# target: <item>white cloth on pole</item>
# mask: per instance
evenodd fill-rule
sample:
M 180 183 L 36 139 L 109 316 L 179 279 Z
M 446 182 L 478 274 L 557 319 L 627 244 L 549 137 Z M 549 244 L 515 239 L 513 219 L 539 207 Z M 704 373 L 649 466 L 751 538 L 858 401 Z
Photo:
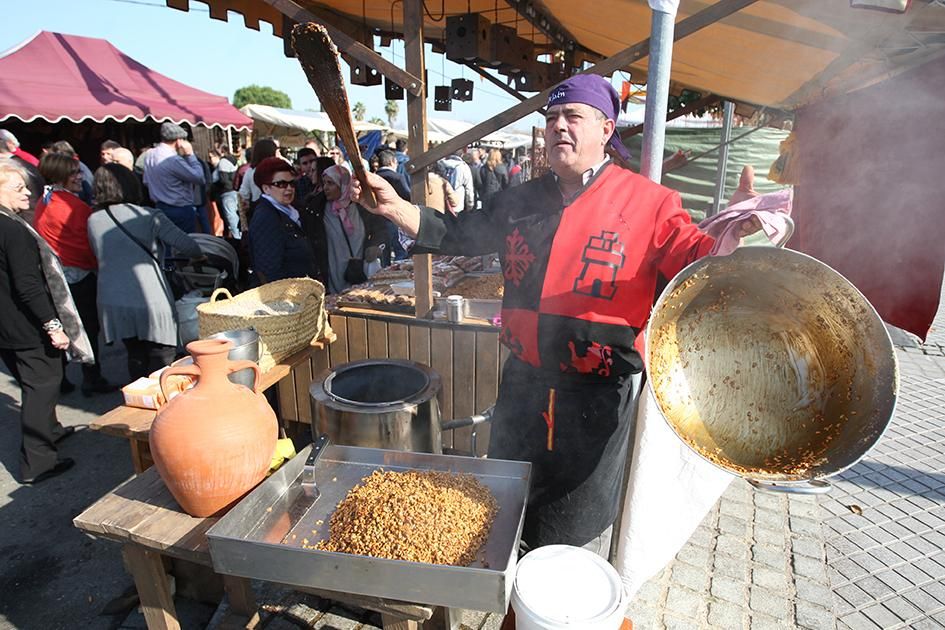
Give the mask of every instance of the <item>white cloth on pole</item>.
M 677 12 L 679 4 L 679 0 L 649 0 L 649 5 L 652 11 L 657 11 L 669 14 L 675 16 Z
M 650 389 L 647 385 L 640 397 L 629 481 L 621 521 L 616 567 L 623 581 L 625 601 L 629 602 L 643 584 L 667 565 L 687 542 L 695 530 L 735 477 L 707 462 L 689 448 L 673 431 L 663 418 Z

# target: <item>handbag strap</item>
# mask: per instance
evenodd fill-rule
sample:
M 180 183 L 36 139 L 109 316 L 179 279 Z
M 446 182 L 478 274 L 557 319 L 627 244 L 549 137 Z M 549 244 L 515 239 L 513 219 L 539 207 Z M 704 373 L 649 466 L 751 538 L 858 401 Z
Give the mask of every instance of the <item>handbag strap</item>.
M 336 214 L 337 217 L 342 229 L 342 233 L 347 244 L 349 250 L 350 258 L 355 258 L 351 244 L 347 234 L 345 226 L 340 214 Z
M 160 269 L 161 265 L 160 260 L 154 255 L 152 251 L 148 248 L 126 228 L 114 217 L 109 207 L 104 207 L 105 211 L 119 229 L 141 248 L 158 266 Z
M 137 238 L 115 218 L 111 211 L 110 207 L 106 206 L 104 209 L 116 226 L 136 244 L 155 262 L 158 278 L 165 290 L 170 291 L 167 279 L 162 271 L 162 266 L 160 260 Z M 182 346 L 182 339 L 181 339 L 177 309 L 173 307 L 174 296 L 171 294 L 172 307 L 171 310 L 173 319 L 177 327 L 177 344 Z

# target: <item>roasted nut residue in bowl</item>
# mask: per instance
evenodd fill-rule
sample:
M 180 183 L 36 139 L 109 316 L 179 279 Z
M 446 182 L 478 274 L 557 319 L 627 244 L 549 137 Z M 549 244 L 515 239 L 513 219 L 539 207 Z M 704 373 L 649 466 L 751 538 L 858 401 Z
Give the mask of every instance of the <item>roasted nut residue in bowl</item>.
M 377 470 L 354 487 L 338 505 L 330 519 L 329 538 L 309 547 L 313 549 L 424 563 L 464 566 L 470 564 L 486 541 L 498 510 L 498 504 L 488 488 L 472 475 L 432 471 L 412 471 L 398 472 Z

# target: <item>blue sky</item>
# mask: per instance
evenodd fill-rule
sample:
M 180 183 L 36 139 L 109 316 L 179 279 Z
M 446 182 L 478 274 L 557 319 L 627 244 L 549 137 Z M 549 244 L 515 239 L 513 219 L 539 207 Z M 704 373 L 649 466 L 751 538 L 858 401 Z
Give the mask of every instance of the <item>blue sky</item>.
M 0 51 L 6 51 L 41 30 L 104 38 L 133 58 L 159 72 L 193 87 L 231 98 L 236 89 L 248 84 L 268 85 L 288 93 L 295 109 L 318 109 L 317 101 L 297 61 L 284 56 L 282 40 L 273 36 L 268 25 L 262 22 L 260 32 L 245 28 L 241 16 L 231 14 L 229 23 L 210 19 L 205 3 L 192 1 L 189 13 L 168 8 L 162 0 L 4 0 L 3 15 L 6 26 L 0 30 Z M 453 112 L 435 112 L 429 98 L 429 116 L 479 122 L 515 104 L 517 100 L 469 71 L 427 50 L 427 62 L 431 85 L 447 84 L 451 78 L 463 77 L 475 80 L 474 101 L 453 103 Z M 368 118 L 376 116 L 385 120 L 383 87 L 349 87 L 349 98 L 352 103 L 360 101 L 366 105 Z M 403 68 L 403 43 L 396 39 L 390 47 L 377 49 L 385 57 Z M 525 130 L 531 124 L 543 125 L 543 119 L 535 114 L 512 125 Z M 406 101 L 400 101 L 399 126 L 405 127 Z M 347 83 L 348 71 L 346 65 L 342 70 Z

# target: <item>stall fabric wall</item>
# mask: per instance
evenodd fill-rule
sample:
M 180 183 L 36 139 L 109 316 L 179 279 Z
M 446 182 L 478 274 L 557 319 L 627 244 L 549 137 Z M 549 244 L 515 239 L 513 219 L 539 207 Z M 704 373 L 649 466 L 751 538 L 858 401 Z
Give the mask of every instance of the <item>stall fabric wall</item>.
M 788 246 L 816 257 L 839 271 L 864 293 L 885 321 L 925 338 L 937 310 L 945 264 L 945 176 L 942 171 L 943 140 L 945 136 L 945 59 L 940 59 L 866 89 L 809 106 L 796 113 L 798 183 L 793 211 L 798 230 Z
M 726 186 L 722 199 L 728 200 L 737 188 L 742 168 L 747 165 L 753 166 L 756 174 L 755 189 L 760 193 L 772 192 L 784 187 L 767 179 L 766 175 L 771 164 L 778 158 L 779 143 L 788 136 L 788 132 L 777 129 L 766 128 L 754 132 L 730 144 L 726 175 Z M 712 207 L 718 163 L 718 152 L 716 151 L 664 175 L 662 184 L 680 193 L 684 207 L 696 221 L 701 221 Z M 665 156 L 669 157 L 678 150 L 688 151 L 693 155 L 698 155 L 717 147 L 721 140 L 721 128 L 696 129 L 688 128 L 669 128 L 666 133 Z M 639 158 L 642 146 L 642 134 L 637 134 L 626 143 L 632 154 L 631 166 L 635 172 L 639 172 Z M 743 126 L 732 129 L 732 137 L 735 138 L 753 130 L 753 127 Z
M 498 343 L 498 330 L 432 326 L 426 322 L 406 319 L 399 321 L 351 316 L 330 315 L 330 324 L 338 339 L 324 351 L 316 352 L 309 364 L 295 369 L 292 378 L 281 379 L 278 386 L 283 400 L 295 400 L 298 404 L 292 409 L 281 409 L 284 420 L 302 423 L 306 428 L 311 422 L 308 390 L 312 381 L 326 369 L 348 362 L 370 358 L 387 358 L 408 359 L 432 367 L 442 378 L 442 388 L 438 397 L 442 419 L 467 417 L 485 410 L 496 402 L 501 364 L 505 361 L 508 352 Z M 472 452 L 472 429 L 460 429 L 443 433 L 443 447 L 465 453 Z M 476 455 L 484 456 L 488 447 L 489 427 L 487 422 L 477 430 Z

